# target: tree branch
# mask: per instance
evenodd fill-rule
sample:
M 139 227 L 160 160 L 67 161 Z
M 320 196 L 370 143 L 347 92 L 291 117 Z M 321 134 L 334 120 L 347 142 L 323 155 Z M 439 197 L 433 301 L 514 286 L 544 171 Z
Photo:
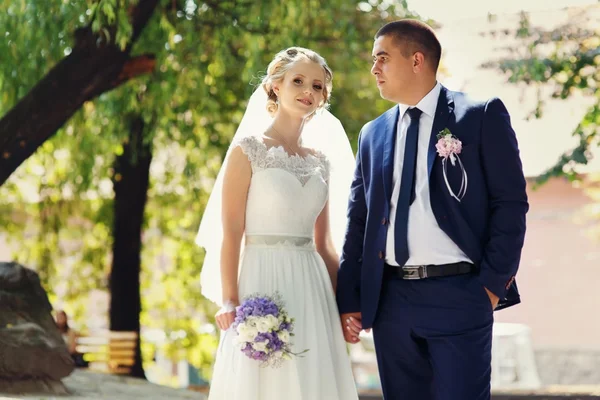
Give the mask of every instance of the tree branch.
M 132 79 L 138 76 L 147 74 L 151 73 L 154 69 L 156 64 L 156 57 L 151 54 L 145 54 L 138 56 L 134 57 L 127 60 L 115 82 L 113 83 L 113 87 L 116 87 L 120 85 L 124 82 Z
M 155 62 L 151 54 L 131 58 L 128 50 L 139 36 L 160 0 L 140 0 L 132 11 L 133 35 L 129 47 L 123 51 L 113 44 L 97 47 L 96 42 L 97 35 L 92 34 L 91 28 L 81 28 L 74 33 L 76 40 L 73 52 L 58 63 L 0 120 L 0 185 L 4 183 L 10 175 L 67 121 L 83 104 L 137 76 L 152 71 Z

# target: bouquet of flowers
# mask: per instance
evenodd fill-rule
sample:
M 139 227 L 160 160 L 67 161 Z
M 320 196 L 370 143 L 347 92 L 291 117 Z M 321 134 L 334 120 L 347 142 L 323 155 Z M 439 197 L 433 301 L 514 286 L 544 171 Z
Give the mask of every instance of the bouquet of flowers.
M 250 358 L 261 362 L 261 366 L 279 367 L 284 360 L 289 360 L 293 356 L 298 356 L 309 350 L 294 354 L 291 349 L 293 333 L 294 320 L 289 317 L 284 307 L 280 296 L 276 292 L 274 296 L 252 295 L 244 299 L 236 309 L 236 316 L 232 326 L 237 334 L 235 341 L 245 355 Z

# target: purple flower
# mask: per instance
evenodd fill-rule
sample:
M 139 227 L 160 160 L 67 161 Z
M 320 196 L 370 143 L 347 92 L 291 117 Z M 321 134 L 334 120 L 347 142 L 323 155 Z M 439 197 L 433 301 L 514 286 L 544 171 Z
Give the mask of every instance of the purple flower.
M 279 329 L 280 330 L 291 330 L 290 327 L 291 327 L 289 323 L 285 322 L 284 322 L 280 324 Z
M 293 328 L 293 320 L 288 317 L 278 294 L 272 297 L 257 295 L 249 296 L 242 301 L 241 305 L 236 308 L 236 316 L 234 322 L 234 328 L 238 333 L 242 341 L 238 342 L 242 353 L 250 358 L 261 362 L 261 366 L 270 366 L 277 367 L 290 355 L 298 355 L 302 353 L 293 353 L 289 341 Z M 252 316 L 252 323 L 248 321 Z M 277 320 L 284 321 L 278 324 Z M 274 322 L 273 317 L 277 318 Z

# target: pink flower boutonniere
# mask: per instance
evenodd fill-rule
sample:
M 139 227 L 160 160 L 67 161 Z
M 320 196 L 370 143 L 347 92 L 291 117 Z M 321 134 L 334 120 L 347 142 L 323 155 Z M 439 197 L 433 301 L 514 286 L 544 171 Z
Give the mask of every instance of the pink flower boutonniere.
M 439 156 L 445 159 L 450 158 L 453 166 L 455 165 L 455 155 L 461 154 L 462 148 L 462 142 L 458 138 L 454 137 L 448 128 L 447 127 L 437 135 L 438 141 L 436 147 Z
M 442 158 L 443 174 L 446 185 L 452 197 L 460 202 L 466 193 L 468 180 L 466 171 L 459 156 L 462 150 L 462 143 L 458 138 L 454 136 L 448 128 L 444 128 L 437 136 L 438 141 L 435 146 L 438 154 Z M 447 160 L 450 159 L 451 165 L 455 168 L 457 160 L 461 169 L 462 177 L 461 186 L 457 194 L 454 193 L 449 183 L 447 176 Z

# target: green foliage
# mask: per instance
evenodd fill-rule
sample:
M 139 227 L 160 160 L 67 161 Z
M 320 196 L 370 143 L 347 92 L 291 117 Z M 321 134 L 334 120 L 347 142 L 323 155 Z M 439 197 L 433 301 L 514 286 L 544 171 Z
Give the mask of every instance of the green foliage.
M 99 0 L 92 2 L 87 12 L 90 16 L 90 20 L 92 31 L 98 33 L 102 32 L 102 37 L 108 42 L 113 42 L 117 44 L 121 49 L 125 49 L 130 39 L 133 32 L 127 10 L 137 4 L 139 0 Z M 113 37 L 110 31 L 115 32 Z
M 314 0 L 264 1 L 168 1 L 163 1 L 132 49 L 132 54 L 150 53 L 156 55 L 156 69 L 87 104 L 0 188 L 0 220 L 15 251 L 15 259 L 38 270 L 53 302 L 64 302 L 81 324 L 88 308 L 87 295 L 94 289 L 106 290 L 110 261 L 113 191 L 113 163 L 127 137 L 128 122 L 135 116 L 142 116 L 146 125 L 145 140 L 153 143 L 154 153 L 144 226 L 142 264 L 143 327 L 163 329 L 167 338 L 164 349 L 175 356 L 184 348 L 190 361 L 208 373 L 216 340 L 212 325 L 215 308 L 200 296 L 199 281 L 203 252 L 193 243 L 200 219 L 225 150 L 240 120 L 249 97 L 275 52 L 292 45 L 312 48 L 324 56 L 334 71 L 332 111 L 343 122 L 353 144 L 362 125 L 392 105 L 381 99 L 370 74 L 372 41 L 376 29 L 384 22 L 409 15 L 405 2 L 332 0 L 326 3 Z M 9 41 L 0 43 L 1 115 L 19 100 L 52 66 L 71 51 L 73 30 L 88 25 L 108 39 L 113 34 L 121 47 L 126 47 L 132 31 L 125 15 L 133 2 L 121 0 L 69 1 L 63 0 L 0 2 L 0 24 L 8 33 Z
M 85 0 L 63 1 L 22 1 L 0 0 L 0 30 L 3 40 L 0 40 L 0 92 L 2 97 L 0 103 L 0 115 L 2 115 L 40 79 L 46 74 L 51 67 L 66 55 L 71 52 L 73 43 L 72 34 L 75 29 L 82 26 L 87 18 L 86 14 L 87 8 Z
M 597 87 L 600 80 L 600 31 L 584 9 L 579 14 L 570 19 L 567 23 L 551 30 L 546 30 L 532 25 L 527 14 L 522 12 L 520 22 L 515 34 L 520 40 L 521 46 L 512 50 L 512 56 L 487 65 L 489 67 L 498 68 L 507 74 L 511 83 L 523 82 L 529 85 L 536 85 L 540 94 L 542 85 L 554 88 L 552 98 L 567 99 L 576 94 L 582 94 L 595 97 L 595 104 L 588 109 L 582 120 L 571 134 L 578 139 L 578 145 L 573 149 L 566 151 L 559 159 L 555 165 L 538 178 L 539 185 L 554 176 L 565 176 L 572 180 L 577 179 L 576 165 L 587 164 L 590 156 L 589 148 L 600 145 L 599 135 L 600 119 L 600 92 Z M 538 104 L 532 112 L 531 117 L 539 118 L 543 116 L 544 100 L 538 93 Z

